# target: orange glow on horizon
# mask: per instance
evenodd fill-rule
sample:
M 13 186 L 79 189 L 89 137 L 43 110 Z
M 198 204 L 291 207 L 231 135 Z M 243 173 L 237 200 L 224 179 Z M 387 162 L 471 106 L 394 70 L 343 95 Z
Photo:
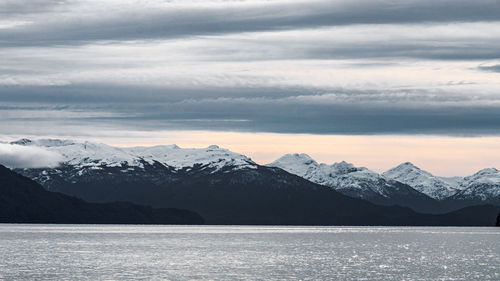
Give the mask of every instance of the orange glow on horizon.
M 267 164 L 287 153 L 307 153 L 317 161 L 329 164 L 343 160 L 352 163 L 357 166 L 363 166 L 378 172 L 382 172 L 403 162 L 409 161 L 423 169 L 440 176 L 464 176 L 472 174 L 480 169 L 490 167 L 500 167 L 500 137 L 465 137 L 392 135 L 374 136 L 287 134 L 264 133 L 217 132 L 203 131 L 167 131 L 163 132 L 137 132 L 127 138 L 96 138 L 95 140 L 117 146 L 149 146 L 175 143 L 182 147 L 206 147 L 212 143 L 250 157 L 259 164 Z

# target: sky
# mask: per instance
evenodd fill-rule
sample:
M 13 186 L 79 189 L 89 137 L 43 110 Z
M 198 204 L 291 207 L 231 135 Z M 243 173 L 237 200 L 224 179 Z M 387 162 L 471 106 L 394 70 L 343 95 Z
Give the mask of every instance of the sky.
M 182 147 L 203 147 L 215 143 L 246 155 L 263 165 L 286 153 L 308 153 L 319 161 L 329 163 L 345 160 L 380 172 L 402 162 L 410 161 L 438 175 L 468 175 L 482 168 L 500 166 L 500 0 L 473 1 L 387 0 L 296 1 L 270 0 L 242 1 L 150 0 L 88 1 L 56 0 L 0 0 L 0 140 L 7 141 L 22 137 L 39 138 L 48 137 L 93 140 L 120 146 L 164 144 L 176 143 Z

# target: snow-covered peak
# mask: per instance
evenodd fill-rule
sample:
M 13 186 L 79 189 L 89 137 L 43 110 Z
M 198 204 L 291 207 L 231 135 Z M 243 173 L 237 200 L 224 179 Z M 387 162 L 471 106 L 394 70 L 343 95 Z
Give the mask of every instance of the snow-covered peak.
M 415 165 L 411 162 L 404 162 L 397 166 L 397 167 L 411 169 L 421 170 L 420 168 Z
M 471 184 L 472 183 L 491 184 L 496 185 L 496 184 L 500 184 L 500 171 L 495 168 L 486 168 L 481 170 L 470 176 L 464 178 L 463 183 L 462 181 L 462 186 L 467 186 Z
M 410 162 L 405 162 L 387 171 L 382 174 L 383 177 L 401 182 L 408 185 L 421 192 L 435 199 L 441 200 L 453 195 L 458 192 L 457 185 L 457 181 L 450 179 L 446 179 L 435 176 L 428 172 L 419 168 Z
M 307 154 L 300 154 L 297 153 L 293 154 L 286 154 L 275 161 L 267 165 L 267 166 L 280 168 L 288 172 L 299 176 L 314 182 L 317 183 L 330 186 L 331 178 L 341 175 L 367 170 L 367 169 L 363 167 L 359 168 L 350 163 L 343 161 L 330 165 L 323 163 L 319 164 Z
M 146 161 L 151 163 L 154 161 L 176 168 L 191 167 L 195 165 L 208 166 L 217 170 L 218 170 L 226 166 L 241 168 L 256 168 L 257 164 L 248 157 L 244 155 L 236 153 L 224 148 L 214 145 L 212 145 L 206 148 L 180 148 L 177 146 L 166 145 L 168 146 L 140 147 L 125 148 L 126 151 Z
M 13 144 L 43 147 L 47 150 L 60 154 L 63 159 L 62 164 L 72 165 L 80 168 L 91 167 L 97 168 L 102 166 L 111 167 L 115 167 L 125 165 L 143 167 L 145 161 L 151 164 L 157 162 L 178 169 L 197 165 L 206 166 L 212 168 L 216 171 L 226 166 L 237 168 L 256 168 L 257 166 L 251 159 L 245 156 L 214 145 L 204 148 L 197 149 L 193 148 L 184 149 L 176 145 L 164 145 L 149 147 L 137 147 L 123 148 L 110 146 L 105 144 L 85 141 L 86 142 L 80 142 L 69 140 L 47 139 L 40 139 L 38 140 L 22 140 L 13 142 Z
M 64 146 L 71 145 L 75 144 L 75 142 L 71 140 L 50 139 L 44 139 L 32 140 L 24 138 L 16 141 L 10 142 L 10 144 L 14 144 L 28 146 L 52 147 L 55 146 Z
M 332 170 L 336 172 L 336 174 L 344 174 L 358 171 L 367 170 L 366 168 L 362 167 L 355 167 L 353 164 L 345 162 L 346 161 L 340 161 L 342 162 L 338 162 L 331 165 Z M 328 166 L 325 164 L 320 164 L 326 166 Z
M 394 179 L 397 177 L 405 177 L 409 175 L 411 175 L 415 177 L 419 177 L 420 180 L 423 180 L 425 176 L 425 178 L 431 178 L 434 176 L 433 175 L 426 171 L 421 169 L 410 162 L 405 162 L 383 173 L 383 177 L 384 176 L 388 178 Z
M 278 167 L 284 170 L 302 177 L 315 183 L 330 187 L 347 195 L 360 198 L 390 198 L 400 192 L 400 188 L 404 192 L 404 188 L 394 181 L 387 180 L 377 173 L 370 170 L 364 167 L 356 167 L 352 164 L 344 161 L 339 162 L 329 165 L 323 163 L 319 164 L 307 155 L 303 154 L 288 154 L 268 165 L 269 166 Z
M 454 197 L 458 199 L 487 201 L 488 200 L 500 200 L 500 171 L 495 168 L 487 168 L 481 170 L 470 176 L 464 178 L 460 186 L 462 190 Z
M 300 154 L 294 153 L 296 154 L 286 154 L 281 157 L 273 162 L 267 165 L 267 166 L 280 168 L 290 173 L 304 177 L 312 172 L 318 168 L 319 164 L 308 155 L 306 154 Z
M 294 154 L 287 154 L 266 166 L 277 167 L 289 172 L 311 180 L 316 178 L 315 183 L 321 178 L 325 178 L 358 171 L 367 170 L 363 167 L 359 168 L 350 163 L 343 161 L 330 165 L 323 163 L 319 164 L 308 155 L 303 153 L 301 154 L 296 153 Z
M 500 171 L 498 169 L 494 168 L 487 168 L 483 169 L 475 173 L 474 175 L 497 175 Z
M 273 162 L 281 162 L 294 163 L 299 162 L 307 164 L 315 163 L 313 164 L 317 165 L 317 162 L 308 155 L 304 153 L 298 154 L 300 153 L 296 153 L 292 154 L 286 154 L 281 157 L 275 161 Z
M 48 139 L 33 140 L 29 145 L 34 146 L 42 147 L 50 151 L 60 154 L 64 158 L 62 163 L 80 167 L 88 167 L 107 166 L 109 167 L 120 166 L 127 163 L 130 165 L 140 165 L 141 160 L 134 155 L 123 149 L 117 147 L 113 147 L 105 144 L 85 141 L 86 142 L 78 142 L 70 140 Z

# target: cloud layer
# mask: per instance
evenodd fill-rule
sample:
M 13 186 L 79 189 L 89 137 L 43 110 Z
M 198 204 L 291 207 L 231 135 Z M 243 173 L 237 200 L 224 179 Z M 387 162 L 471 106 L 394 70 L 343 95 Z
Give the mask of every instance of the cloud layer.
M 0 131 L 4 134 L 65 134 L 70 131 L 84 131 L 89 134 L 104 134 L 110 130 L 197 130 L 330 134 L 409 134 L 500 135 L 500 48 L 500 3 L 495 0 L 471 1 L 390 0 L 362 1 L 152 1 L 74 1 L 38 0 L 34 1 L 3 1 L 0 5 Z
M 1 14 L 6 15 L 5 20 L 26 20 L 26 24 L 22 24 L 10 29 L 0 32 L 0 40 L 5 44 L 17 45 L 62 44 L 81 44 L 89 41 L 104 40 L 166 39 L 200 35 L 218 35 L 232 33 L 267 31 L 278 31 L 294 29 L 363 24 L 405 24 L 426 22 L 462 22 L 497 21 L 500 13 L 500 6 L 496 0 L 468 1 L 456 1 L 449 0 L 439 1 L 423 0 L 389 1 L 383 0 L 369 1 L 355 0 L 357 1 L 338 0 L 336 1 L 145 1 L 36 1 L 41 3 L 30 1 L 8 1 L 0 7 Z
M 43 148 L 39 147 L 34 147 L 10 144 L 4 143 L 0 143 L 0 164 L 10 168 L 34 168 L 51 167 L 55 167 L 63 160 L 62 156 L 55 152 L 49 151 Z

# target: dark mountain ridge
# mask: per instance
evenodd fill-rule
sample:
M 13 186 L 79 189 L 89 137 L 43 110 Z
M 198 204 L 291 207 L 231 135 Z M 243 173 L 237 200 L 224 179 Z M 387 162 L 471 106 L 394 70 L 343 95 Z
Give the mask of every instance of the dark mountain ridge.
M 120 148 L 92 142 L 77 142 L 69 140 L 42 139 L 34 141 L 26 140 L 11 143 L 17 146 L 38 147 L 60 156 L 63 160 L 55 167 L 15 169 L 20 173 L 40 183 L 48 190 L 78 197 L 88 201 L 98 203 L 124 201 L 164 208 L 173 207 L 196 210 L 212 223 L 253 223 L 258 220 L 264 223 L 292 221 L 299 225 L 313 219 L 297 219 L 314 209 L 321 196 L 332 197 L 331 193 L 318 189 L 319 185 L 331 189 L 335 195 L 341 193 L 347 197 L 329 199 L 332 204 L 342 205 L 337 201 L 362 202 L 366 200 L 378 205 L 391 206 L 400 205 L 421 213 L 445 213 L 470 205 L 479 205 L 491 203 L 487 201 L 458 203 L 453 200 L 437 200 L 417 190 L 411 185 L 387 178 L 365 168 L 342 162 L 331 165 L 319 164 L 305 154 L 290 155 L 282 159 L 280 166 L 260 166 L 245 156 L 214 145 L 204 148 L 181 148 L 175 145 L 165 145 L 150 147 L 136 147 Z M 412 184 L 450 180 L 435 177 L 422 171 L 417 181 L 412 181 L 413 170 L 397 174 Z M 496 170 L 489 169 L 469 179 L 472 183 L 496 180 Z M 283 199 L 302 193 L 303 198 L 294 200 L 294 204 L 300 205 L 299 212 L 293 217 L 295 210 Z M 332 207 L 325 203 L 320 212 L 332 214 Z M 264 216 L 250 213 L 251 209 L 266 215 L 269 222 L 264 221 Z M 252 206 L 245 201 L 245 197 L 256 198 Z M 495 186 L 489 185 L 490 195 L 497 191 Z M 436 196 L 431 190 L 423 188 L 429 195 Z M 272 194 L 278 195 L 271 201 L 266 201 Z M 272 219 L 273 213 L 284 212 Z M 353 198 L 362 199 L 358 201 L 348 201 Z M 323 219 L 324 223 L 332 223 Z
M 88 203 L 81 199 L 59 193 L 47 191 L 39 184 L 0 165 L 0 222 L 5 223 L 68 223 L 75 224 L 79 223 L 106 224 L 203 224 L 203 218 L 194 212 L 177 209 L 160 209 L 123 202 L 105 203 Z
M 260 166 L 253 168 L 235 169 L 229 166 L 216 170 L 205 166 L 199 165 L 185 169 L 174 170 L 157 163 L 145 166 L 144 170 L 136 169 L 134 176 L 128 175 L 119 176 L 126 167 L 102 167 L 102 169 L 90 169 L 81 174 L 80 178 L 72 178 L 58 177 L 61 182 L 49 188 L 93 202 L 129 201 L 138 204 L 162 208 L 167 206 L 176 208 L 193 210 L 202 215 L 208 224 L 267 225 L 494 225 L 495 217 L 489 221 L 492 212 L 497 213 L 496 207 L 489 207 L 467 210 L 465 215 L 461 213 L 456 214 L 432 215 L 419 214 L 408 208 L 397 206 L 379 206 L 364 200 L 350 197 L 324 186 L 316 184 L 278 168 Z M 58 167 L 58 175 L 71 174 L 71 167 Z M 161 169 L 161 177 L 151 177 L 150 169 Z M 488 219 L 473 219 L 477 217 Z

